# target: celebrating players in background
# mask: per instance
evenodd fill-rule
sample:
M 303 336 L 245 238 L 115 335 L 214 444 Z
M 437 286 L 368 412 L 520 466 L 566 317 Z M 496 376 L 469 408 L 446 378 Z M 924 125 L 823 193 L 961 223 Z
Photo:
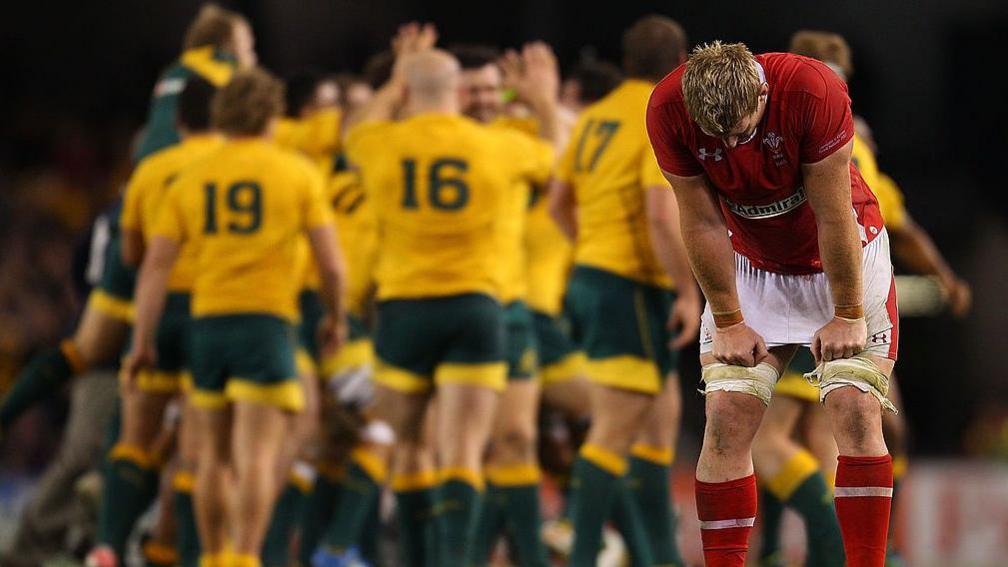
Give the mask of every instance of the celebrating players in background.
M 655 83 L 685 59 L 686 38 L 681 26 L 666 17 L 650 16 L 637 21 L 623 36 L 625 81 L 612 92 L 583 111 L 559 165 L 550 197 L 553 216 L 575 244 L 575 264 L 566 293 L 573 330 L 587 356 L 587 376 L 593 384 L 591 428 L 573 470 L 571 514 L 575 535 L 570 564 L 580 567 L 594 565 L 601 546 L 602 527 L 611 516 L 616 518 L 636 564 L 681 564 L 672 527 L 668 481 L 678 427 L 680 398 L 676 350 L 693 340 L 698 327 L 699 295 L 691 275 L 678 228 L 676 202 L 647 144 L 645 124 L 646 101 Z
M 228 137 L 223 145 L 173 182 L 152 233 L 137 286 L 137 317 L 124 370 L 132 381 L 156 363 L 155 330 L 164 308 L 168 277 L 182 247 L 189 244 L 198 249 L 192 295 L 191 358 L 193 381 L 194 426 L 200 435 L 194 493 L 203 563 L 232 567 L 260 565 L 260 550 L 281 480 L 277 471 L 292 412 L 301 411 L 305 399 L 296 378 L 293 322 L 297 317 L 297 290 L 298 237 L 307 233 L 318 266 L 326 314 L 319 326 L 320 341 L 328 351 L 338 347 L 345 334 L 342 294 L 343 271 L 330 211 L 322 196 L 323 180 L 315 168 L 304 158 L 277 148 L 269 139 L 283 108 L 283 85 L 263 70 L 252 69 L 240 72 L 213 97 L 212 125 Z M 229 509 L 230 472 L 234 472 L 235 510 Z
M 236 68 L 246 68 L 256 65 L 257 58 L 254 48 L 254 37 L 249 22 L 239 13 L 223 9 L 215 4 L 204 4 L 186 32 L 181 56 L 162 73 L 154 88 L 147 121 L 142 138 L 133 157 L 137 163 L 148 154 L 179 141 L 179 134 L 176 128 L 176 112 L 178 97 L 190 77 L 198 76 L 219 88 L 228 82 Z

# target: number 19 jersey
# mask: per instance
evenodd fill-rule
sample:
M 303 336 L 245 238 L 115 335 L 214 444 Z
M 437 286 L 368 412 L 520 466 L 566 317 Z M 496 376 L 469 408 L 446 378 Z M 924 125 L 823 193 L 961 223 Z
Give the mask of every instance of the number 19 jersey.
M 557 177 L 560 181 L 571 185 L 576 203 L 578 231 L 574 260 L 576 264 L 598 268 L 645 284 L 670 287 L 672 283 L 655 257 L 649 236 L 645 205 L 646 191 L 649 187 L 668 185 L 650 148 L 645 122 L 647 103 L 653 86 L 646 81 L 629 79 L 607 96 L 585 109 L 578 121 L 566 150 L 559 163 Z
M 269 140 L 257 139 L 230 140 L 183 173 L 170 187 L 152 234 L 192 245 L 198 250 L 192 304 L 192 316 L 259 313 L 275 315 L 290 321 L 297 319 L 298 274 L 302 268 L 298 251 L 298 241 L 307 230 L 332 223 L 332 212 L 323 198 L 323 177 L 306 158 L 278 147 Z
M 421 114 L 399 122 L 373 122 L 357 125 L 348 134 L 345 145 L 349 161 L 358 168 L 378 226 L 377 300 L 414 299 L 476 293 L 499 297 L 503 285 L 505 260 L 500 257 L 508 236 L 506 215 L 512 214 L 511 198 L 521 182 L 547 178 L 553 165 L 552 147 L 521 132 L 485 126 L 459 115 Z

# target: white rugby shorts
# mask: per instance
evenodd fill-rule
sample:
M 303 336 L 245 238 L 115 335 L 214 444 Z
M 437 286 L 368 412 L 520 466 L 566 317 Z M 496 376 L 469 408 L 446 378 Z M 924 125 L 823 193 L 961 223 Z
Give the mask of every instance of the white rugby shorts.
M 835 313 L 828 280 L 825 273 L 806 275 L 789 275 L 770 272 L 754 267 L 747 257 L 735 253 L 737 291 L 741 309 L 747 325 L 762 336 L 768 348 L 792 344 L 809 346 L 815 332 L 831 320 Z M 896 304 L 896 293 L 887 234 L 884 229 L 873 241 L 863 248 L 863 266 L 864 308 L 868 337 L 865 352 L 895 360 L 897 355 L 898 337 L 898 316 Z M 703 311 L 700 334 L 700 353 L 711 352 L 715 327 L 709 303 Z

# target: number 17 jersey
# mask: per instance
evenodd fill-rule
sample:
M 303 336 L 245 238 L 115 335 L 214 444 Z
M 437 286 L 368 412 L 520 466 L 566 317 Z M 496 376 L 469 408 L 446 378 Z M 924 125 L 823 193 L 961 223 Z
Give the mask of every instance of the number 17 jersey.
M 307 230 L 332 223 L 332 213 L 323 196 L 323 178 L 312 163 L 296 153 L 281 149 L 269 140 L 257 138 L 227 141 L 181 175 L 172 183 L 154 226 L 153 235 L 191 244 L 196 250 L 196 272 L 192 295 L 192 313 L 194 317 L 246 313 L 272 314 L 291 321 L 298 317 L 297 302 L 303 258 L 298 254 L 298 242 Z
M 476 293 L 498 297 L 502 289 L 506 263 L 502 256 L 508 236 L 506 215 L 515 214 L 510 200 L 522 180 L 535 183 L 547 180 L 553 165 L 552 147 L 522 132 L 485 126 L 463 116 L 430 113 L 418 115 L 399 122 L 367 122 L 350 129 L 345 144 L 348 159 L 359 171 L 378 226 L 377 300 L 414 299 Z
M 647 103 L 653 86 L 646 81 L 630 79 L 625 81 L 607 96 L 586 108 L 576 124 L 569 143 L 558 165 L 557 179 L 572 186 L 575 201 L 578 232 L 575 247 L 575 264 L 598 268 L 646 284 L 667 287 L 673 284 L 655 257 L 648 230 L 645 201 L 647 188 L 656 186 L 669 187 L 650 148 L 645 122 Z

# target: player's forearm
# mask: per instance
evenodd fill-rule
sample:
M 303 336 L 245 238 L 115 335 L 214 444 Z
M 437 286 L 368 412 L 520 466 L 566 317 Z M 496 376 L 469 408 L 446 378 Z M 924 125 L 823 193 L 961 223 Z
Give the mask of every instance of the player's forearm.
M 343 293 L 346 285 L 346 270 L 335 231 L 331 224 L 313 229 L 309 232 L 309 239 L 318 268 L 320 283 L 320 295 L 328 313 L 336 320 L 342 320 L 344 313 Z
M 671 191 L 668 187 L 648 188 L 649 192 L 656 191 L 666 198 L 656 200 L 649 195 L 648 229 L 653 251 L 664 272 L 673 280 L 680 294 L 696 293 L 696 283 L 689 262 L 685 246 L 679 229 L 680 223 L 678 208 Z M 652 210 L 652 208 L 661 205 L 661 210 Z
M 549 193 L 549 202 L 548 206 L 550 215 L 567 238 L 573 241 L 577 239 L 577 223 L 574 202 L 572 192 L 570 187 L 557 181 L 553 181 Z
M 954 272 L 949 266 L 929 235 L 918 225 L 912 220 L 908 218 L 904 224 L 897 230 L 889 230 L 893 255 L 908 269 L 918 274 L 933 275 L 937 276 L 946 287 L 952 286 L 957 278 Z
M 862 248 L 855 222 L 849 211 L 843 210 L 825 218 L 817 212 L 818 241 L 823 268 L 829 282 L 833 300 L 838 314 L 846 317 L 857 316 L 863 302 L 862 275 Z
M 373 121 L 386 121 L 394 119 L 402 103 L 403 88 L 400 80 L 393 77 L 374 94 L 371 101 L 347 116 L 343 128 L 344 135 L 351 130 L 353 125 Z
M 136 289 L 134 305 L 135 309 L 135 318 L 133 323 L 132 340 L 134 345 L 150 344 L 154 342 L 157 324 L 163 312 L 168 282 L 172 266 L 152 261 L 149 257 L 143 264 L 139 273 Z
M 539 137 L 552 145 L 559 154 L 563 149 L 562 135 L 563 131 L 561 126 L 560 113 L 560 108 L 558 102 L 554 99 L 544 98 L 541 100 L 533 101 L 530 105 L 537 119 L 539 126 Z
M 734 254 L 724 223 L 708 223 L 683 216 L 681 220 L 682 237 L 692 271 L 713 313 L 733 313 L 740 309 L 735 281 Z

